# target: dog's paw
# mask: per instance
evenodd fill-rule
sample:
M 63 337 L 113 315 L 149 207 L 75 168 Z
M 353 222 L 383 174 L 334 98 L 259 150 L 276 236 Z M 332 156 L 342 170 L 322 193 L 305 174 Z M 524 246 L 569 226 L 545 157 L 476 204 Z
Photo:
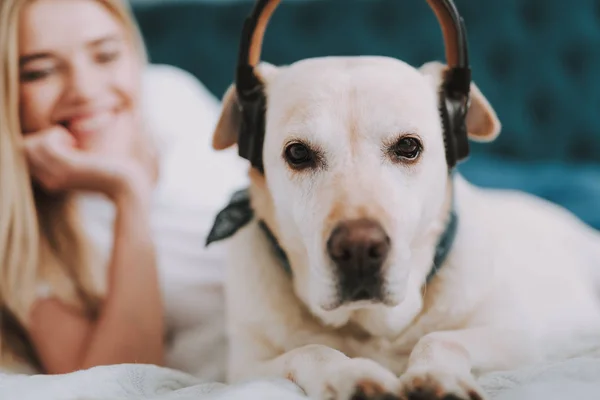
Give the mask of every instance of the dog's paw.
M 399 381 L 397 377 L 390 371 L 370 359 L 355 358 L 331 368 L 328 372 L 325 378 L 323 392 L 321 399 L 332 400 L 399 400 L 396 389 Z
M 487 398 L 484 392 L 471 376 L 458 376 L 454 374 L 442 371 L 415 371 L 413 372 L 407 372 L 400 380 L 400 386 L 399 397 L 403 400 L 486 400 Z

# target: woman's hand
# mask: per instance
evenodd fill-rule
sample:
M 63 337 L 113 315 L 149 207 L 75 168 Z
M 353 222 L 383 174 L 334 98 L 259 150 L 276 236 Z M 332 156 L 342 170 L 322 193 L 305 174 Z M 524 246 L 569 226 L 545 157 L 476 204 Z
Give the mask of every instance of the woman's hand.
M 79 190 L 97 192 L 101 193 L 116 201 L 123 195 L 134 190 L 138 194 L 147 195 L 151 188 L 151 173 L 145 170 L 141 164 L 129 159 L 113 159 L 103 156 L 84 152 L 76 148 L 75 140 L 65 127 L 56 126 L 51 128 L 24 136 L 24 148 L 33 178 L 46 190 L 53 192 L 69 190 Z
M 32 309 L 29 335 L 46 373 L 67 373 L 100 365 L 109 365 L 125 363 L 145 363 L 162 365 L 164 349 L 164 314 L 150 221 L 149 199 L 153 181 L 153 169 L 144 167 L 143 161 L 134 161 L 133 157 L 126 159 L 116 159 L 89 153 L 77 149 L 74 140 L 68 131 L 62 127 L 55 127 L 50 129 L 26 135 L 24 147 L 33 177 L 45 189 L 51 191 L 83 190 L 102 193 L 112 199 L 116 207 L 112 253 L 107 273 L 108 289 L 97 318 L 91 319 L 78 313 L 54 298 L 40 299 Z

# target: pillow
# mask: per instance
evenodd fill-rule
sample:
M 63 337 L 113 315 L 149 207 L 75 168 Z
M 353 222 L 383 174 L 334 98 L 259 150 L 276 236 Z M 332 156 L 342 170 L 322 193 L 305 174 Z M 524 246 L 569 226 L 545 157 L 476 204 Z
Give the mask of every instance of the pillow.
M 145 68 L 143 79 L 143 115 L 146 125 L 156 141 L 161 159 L 161 175 L 157 192 L 163 201 L 176 202 L 179 206 L 190 207 L 219 207 L 225 204 L 234 190 L 247 185 L 247 163 L 237 156 L 237 148 L 216 152 L 211 146 L 213 130 L 220 115 L 221 103 L 197 78 L 190 73 L 174 66 L 150 64 Z
M 149 64 L 145 68 L 142 79 L 142 103 L 143 117 L 150 132 L 154 135 L 160 146 L 170 146 L 176 141 L 192 135 L 205 134 L 212 130 L 212 126 L 220 111 L 220 102 L 190 73 L 177 67 L 166 65 Z

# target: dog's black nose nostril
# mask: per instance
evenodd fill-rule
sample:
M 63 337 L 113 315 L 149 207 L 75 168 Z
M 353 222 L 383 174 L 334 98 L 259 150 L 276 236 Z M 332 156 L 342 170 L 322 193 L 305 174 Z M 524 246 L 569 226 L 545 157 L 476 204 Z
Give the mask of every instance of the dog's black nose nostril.
M 369 248 L 368 257 L 372 260 L 378 260 L 386 256 L 387 255 L 388 247 L 389 247 L 387 242 L 382 242 L 381 244 L 377 245 L 373 245 L 373 246 Z
M 357 301 L 368 300 L 372 298 L 373 297 L 373 293 L 365 288 L 361 288 L 350 296 L 350 300 L 353 301 Z
M 380 269 L 387 256 L 390 246 L 390 241 L 386 233 L 380 224 L 370 219 L 358 219 L 341 223 L 335 228 L 330 237 L 327 244 L 327 250 L 332 260 L 343 270 L 353 270 L 362 274 L 368 274 Z
M 352 253 L 350 249 L 341 248 L 339 253 L 334 256 L 335 259 L 341 261 L 350 261 L 352 257 Z

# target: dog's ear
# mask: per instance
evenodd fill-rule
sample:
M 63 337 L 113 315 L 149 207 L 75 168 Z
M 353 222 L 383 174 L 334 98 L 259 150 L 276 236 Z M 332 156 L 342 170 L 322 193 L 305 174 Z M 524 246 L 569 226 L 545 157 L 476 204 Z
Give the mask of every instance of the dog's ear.
M 238 101 L 238 96 L 235 84 L 231 84 L 223 97 L 221 114 L 217 123 L 213 134 L 212 147 L 217 150 L 222 150 L 228 148 L 237 143 L 238 134 L 241 127 L 242 115 Z M 255 69 L 256 74 L 266 87 L 270 79 L 272 79 L 279 69 L 271 64 L 262 61 Z
M 494 110 L 475 83 L 471 82 L 471 102 L 470 107 L 467 113 L 467 129 L 470 139 L 481 142 L 489 142 L 494 140 L 499 134 L 501 130 L 501 124 Z M 443 75 L 446 68 L 445 64 L 438 62 L 430 62 L 423 65 L 419 70 L 425 75 L 431 77 L 436 88 L 442 83 Z
M 222 108 L 221 113 L 213 134 L 212 147 L 217 150 L 222 150 L 230 147 L 236 143 L 239 130 L 241 126 L 242 115 L 238 103 L 238 98 L 235 84 L 230 85 L 223 98 L 222 103 Z
M 501 124 L 494 110 L 475 83 L 471 83 L 471 103 L 467 115 L 466 123 L 469 135 L 473 141 L 488 142 L 493 141 L 500 134 L 501 128 Z

